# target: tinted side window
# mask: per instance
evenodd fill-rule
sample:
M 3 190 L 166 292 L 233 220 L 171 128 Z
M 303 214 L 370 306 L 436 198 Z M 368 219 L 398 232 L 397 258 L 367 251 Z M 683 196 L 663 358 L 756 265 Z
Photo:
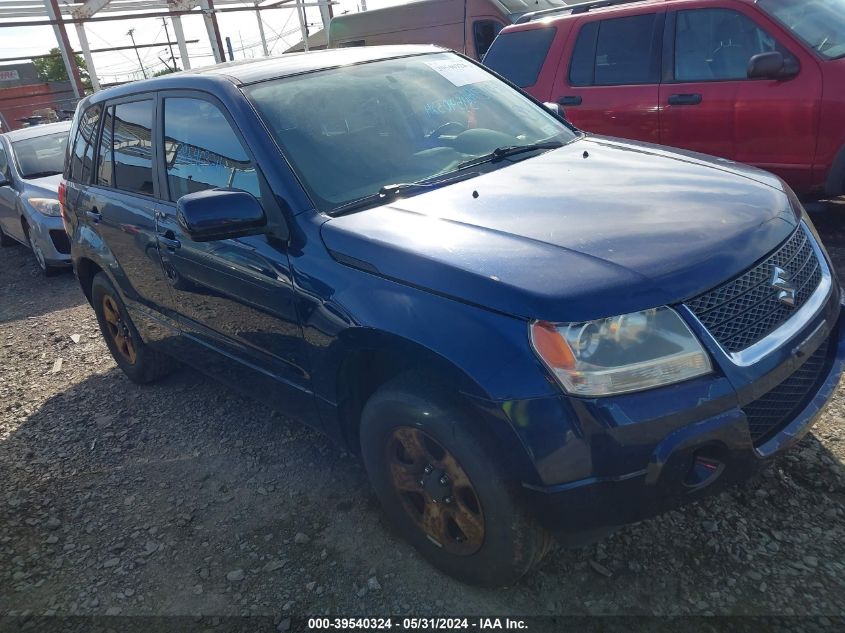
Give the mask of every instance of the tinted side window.
M 7 169 L 8 165 L 5 150 L 0 143 L 0 178 L 4 178 L 7 174 Z
M 474 40 L 476 53 L 479 59 L 482 59 L 490 47 L 496 36 L 503 27 L 500 23 L 494 20 L 477 20 L 473 25 Z
M 70 180 L 85 183 L 89 182 L 93 166 L 94 150 L 101 112 L 101 105 L 96 105 L 86 110 L 81 116 L 78 131 L 70 157 Z
M 122 190 L 153 196 L 152 150 L 151 135 L 154 105 L 152 99 L 115 105 L 113 132 L 114 187 Z
M 746 80 L 748 64 L 751 57 L 757 54 L 779 50 L 776 41 L 742 13 L 727 9 L 679 10 L 677 17 L 675 48 L 675 80 L 680 81 Z
M 579 33 L 572 55 L 570 67 L 570 86 L 589 86 L 594 83 L 596 42 L 599 30 L 599 21 L 585 23 Z
M 170 200 L 175 201 L 185 194 L 217 187 L 231 187 L 246 191 L 260 199 L 260 188 L 258 174 L 242 144 L 222 112 L 213 104 L 204 100 L 188 98 L 167 98 L 164 102 L 164 149 Z
M 106 111 L 103 121 L 103 125 L 98 155 L 98 169 L 97 173 L 96 184 L 104 186 L 113 186 L 113 141 L 114 119 L 114 106 L 110 106 Z
M 657 14 L 647 14 L 609 20 L 605 20 L 600 23 L 596 45 L 594 79 L 594 85 L 621 85 L 659 83 L 659 65 L 655 48 L 657 40 L 655 32 L 659 24 Z
M 546 27 L 499 34 L 484 59 L 484 64 L 501 75 L 520 87 L 527 87 L 535 84 L 556 33 L 556 27 Z

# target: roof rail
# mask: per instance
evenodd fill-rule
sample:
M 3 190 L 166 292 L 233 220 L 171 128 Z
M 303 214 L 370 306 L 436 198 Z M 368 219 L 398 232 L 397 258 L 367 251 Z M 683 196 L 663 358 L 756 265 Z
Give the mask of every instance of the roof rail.
M 524 23 L 560 14 L 567 14 L 574 15 L 589 12 L 590 10 L 642 1 L 644 0 L 594 0 L 585 2 L 527 13 L 521 16 L 516 22 L 516 24 Z

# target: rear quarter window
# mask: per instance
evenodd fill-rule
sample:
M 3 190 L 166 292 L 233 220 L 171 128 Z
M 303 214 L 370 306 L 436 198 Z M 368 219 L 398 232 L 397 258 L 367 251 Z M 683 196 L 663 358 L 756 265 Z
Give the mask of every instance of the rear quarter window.
M 69 156 L 70 162 L 68 173 L 69 180 L 77 182 L 88 183 L 93 170 L 94 154 L 94 146 L 96 142 L 102 108 L 99 104 L 89 108 L 81 115 L 76 136 Z
M 556 28 L 552 27 L 532 29 L 501 33 L 492 44 L 484 59 L 484 64 L 491 69 L 522 88 L 533 86 L 537 81 L 541 69 L 544 63 L 556 33 Z

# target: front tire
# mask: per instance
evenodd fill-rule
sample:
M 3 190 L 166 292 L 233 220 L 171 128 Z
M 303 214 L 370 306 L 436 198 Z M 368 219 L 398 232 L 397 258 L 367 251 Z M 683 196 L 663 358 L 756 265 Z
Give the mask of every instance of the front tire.
M 447 574 L 467 583 L 485 586 L 511 585 L 538 564 L 549 549 L 552 541 L 547 532 L 529 516 L 522 504 L 518 484 L 505 471 L 494 444 L 459 407 L 447 392 L 417 375 L 405 375 L 393 380 L 379 389 L 368 401 L 363 409 L 360 433 L 363 460 L 371 482 L 389 521 L 432 564 Z
M 177 364 L 171 358 L 149 347 L 142 339 L 130 318 L 122 299 L 105 273 L 100 272 L 93 279 L 91 292 L 92 302 L 101 332 L 112 356 L 119 367 L 131 381 L 140 384 L 150 383 L 171 372 Z

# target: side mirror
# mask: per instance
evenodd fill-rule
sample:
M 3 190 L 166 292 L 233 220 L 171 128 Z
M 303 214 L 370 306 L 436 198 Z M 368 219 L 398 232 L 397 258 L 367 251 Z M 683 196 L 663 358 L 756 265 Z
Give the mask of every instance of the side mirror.
M 254 234 L 263 233 L 267 224 L 265 214 L 258 200 L 250 194 L 241 190 L 225 188 L 215 188 L 185 195 L 177 200 L 177 220 L 180 225 L 194 241 L 201 242 L 234 238 Z
M 793 77 L 798 74 L 800 68 L 796 59 L 790 56 L 785 58 L 783 54 L 776 51 L 755 55 L 749 61 L 747 75 L 749 79 L 785 79 Z
M 566 119 L 565 111 L 563 107 L 557 103 L 553 102 L 544 102 L 543 104 L 545 108 L 553 114 L 561 118 Z

